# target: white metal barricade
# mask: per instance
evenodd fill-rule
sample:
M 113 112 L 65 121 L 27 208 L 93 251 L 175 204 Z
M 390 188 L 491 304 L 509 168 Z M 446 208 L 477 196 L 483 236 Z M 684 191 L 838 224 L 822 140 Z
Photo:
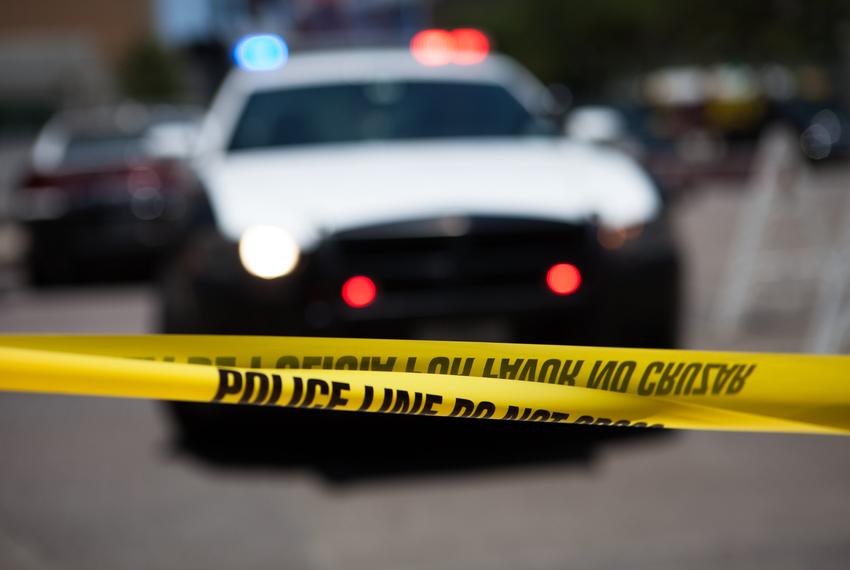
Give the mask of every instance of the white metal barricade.
M 809 351 L 823 353 L 836 353 L 841 351 L 844 345 L 844 340 L 850 331 L 850 191 L 845 200 L 838 238 L 827 259 L 821 276 L 814 309 L 808 347 Z
M 795 286 L 799 292 L 806 282 L 814 281 L 821 272 L 824 261 L 824 254 L 829 248 L 829 236 L 825 221 L 816 204 L 808 166 L 798 146 L 798 137 L 792 129 L 775 127 L 768 130 L 759 142 L 747 199 L 738 224 L 738 228 L 727 264 L 725 280 L 718 295 L 715 315 L 717 331 L 725 336 L 734 335 L 739 330 L 744 317 L 756 298 L 756 287 L 766 283 L 786 282 L 786 293 Z M 769 230 L 776 230 L 775 223 L 778 213 L 789 208 L 796 222 L 801 225 L 804 243 L 792 250 L 772 248 L 767 242 Z

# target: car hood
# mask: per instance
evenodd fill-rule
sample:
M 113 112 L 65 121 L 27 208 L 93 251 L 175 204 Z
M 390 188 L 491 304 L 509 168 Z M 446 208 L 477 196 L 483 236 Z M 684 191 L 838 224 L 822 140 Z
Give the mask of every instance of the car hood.
M 196 166 L 208 191 L 221 232 L 234 241 L 250 226 L 264 224 L 280 226 L 290 231 L 303 249 L 311 249 L 324 234 L 370 225 L 435 217 L 480 216 L 506 216 L 575 222 L 597 219 L 608 226 L 621 227 L 647 222 L 660 210 L 659 198 L 650 180 L 629 158 L 617 152 L 563 140 L 521 139 L 420 142 L 367 143 L 266 151 L 246 151 L 199 159 Z

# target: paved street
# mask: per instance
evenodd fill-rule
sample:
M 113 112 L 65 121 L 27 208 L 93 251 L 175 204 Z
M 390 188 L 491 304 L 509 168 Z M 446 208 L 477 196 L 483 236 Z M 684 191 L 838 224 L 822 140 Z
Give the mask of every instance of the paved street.
M 650 436 L 596 438 L 564 432 L 479 433 L 468 439 L 452 437 L 452 429 L 439 427 L 430 438 L 420 434 L 405 448 L 376 452 L 385 469 L 371 469 L 324 436 L 320 448 L 296 461 L 214 461 L 189 452 L 176 444 L 157 404 L 144 401 L 1 394 L 0 405 L 0 568 L 42 569 L 143 568 L 304 568 L 315 569 L 560 568 L 745 569 L 847 568 L 850 557 L 850 439 L 831 437 L 682 432 Z M 807 325 L 805 292 L 798 303 L 784 302 L 782 310 L 758 314 L 736 339 L 712 335 L 709 322 L 740 202 L 737 193 L 721 188 L 700 193 L 678 204 L 680 228 L 689 259 L 687 342 L 692 347 L 800 351 Z M 154 292 L 143 284 L 35 292 L 14 288 L 0 294 L 0 332 L 150 332 L 153 326 Z M 426 454 L 465 457 L 458 469 L 435 460 L 419 469 L 395 470 L 393 463 L 410 456 L 412 447 Z M 390 434 L 374 429 L 362 446 L 376 448 L 391 443 Z M 819 173 L 837 194 L 847 172 Z M 347 458 L 342 466 L 326 459 L 337 454 Z

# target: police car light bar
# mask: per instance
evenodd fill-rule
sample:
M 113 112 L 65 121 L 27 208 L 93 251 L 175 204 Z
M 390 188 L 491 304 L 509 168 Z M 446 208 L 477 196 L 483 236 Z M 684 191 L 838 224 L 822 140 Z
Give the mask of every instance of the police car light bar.
M 490 51 L 490 42 L 487 36 L 479 30 L 468 28 L 449 30 L 432 29 L 423 30 L 414 35 L 410 43 L 411 54 L 420 64 L 431 67 L 443 66 L 448 64 L 463 65 L 475 65 L 485 60 Z
M 233 52 L 233 58 L 239 68 L 249 71 L 268 71 L 280 68 L 286 64 L 289 54 L 288 46 L 281 37 L 272 34 L 247 35 L 236 43 Z

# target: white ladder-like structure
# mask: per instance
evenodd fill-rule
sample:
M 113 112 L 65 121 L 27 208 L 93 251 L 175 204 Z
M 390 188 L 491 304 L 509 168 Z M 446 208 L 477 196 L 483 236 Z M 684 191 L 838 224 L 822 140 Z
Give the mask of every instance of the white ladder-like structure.
M 748 191 L 749 197 L 742 212 L 732 250 L 728 260 L 725 280 L 718 295 L 715 316 L 716 329 L 721 335 L 729 337 L 737 333 L 748 310 L 756 299 L 755 292 L 758 285 L 765 283 L 792 282 L 796 284 L 815 279 L 821 273 L 824 262 L 824 253 L 829 250 L 829 238 L 825 221 L 814 203 L 808 167 L 799 149 L 797 136 L 791 129 L 776 127 L 767 131 L 759 142 L 755 157 L 753 174 Z M 777 209 L 790 199 L 795 217 L 801 224 L 806 245 L 791 251 L 766 247 L 765 238 L 775 222 Z
M 827 259 L 818 289 L 809 338 L 808 350 L 817 353 L 839 353 L 844 346 L 844 340 L 850 331 L 850 191 L 845 200 L 838 239 Z

